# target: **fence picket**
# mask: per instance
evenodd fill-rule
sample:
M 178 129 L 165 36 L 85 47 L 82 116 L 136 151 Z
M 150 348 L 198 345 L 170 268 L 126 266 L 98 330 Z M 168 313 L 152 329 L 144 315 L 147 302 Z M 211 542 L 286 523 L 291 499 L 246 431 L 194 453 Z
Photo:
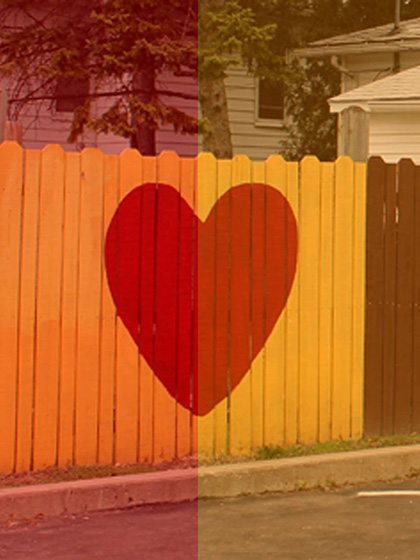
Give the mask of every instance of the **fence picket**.
M 384 241 L 383 232 L 383 212 L 385 197 L 385 172 L 386 166 L 382 159 L 376 157 L 369 160 L 367 172 L 366 229 L 366 280 L 365 337 L 365 369 L 366 373 L 364 387 L 364 424 L 365 434 L 374 435 L 381 433 L 382 407 L 383 333 L 383 310 L 382 306 L 384 285 L 383 270 Z
M 214 408 L 214 452 L 215 456 L 227 454 L 230 447 L 230 433 L 229 429 L 230 401 L 228 372 L 229 368 L 229 350 L 228 346 L 229 318 L 229 260 L 230 250 L 229 223 L 230 203 L 223 206 L 216 205 L 215 211 L 215 241 L 216 259 L 215 282 L 216 293 L 215 302 L 215 353 L 214 357 L 215 371 L 226 372 L 217 381 L 222 385 L 221 389 L 227 396 Z M 219 160 L 217 164 L 217 198 L 220 199 L 227 194 L 231 186 L 232 164 L 231 160 Z
M 78 311 L 77 351 L 75 423 L 75 459 L 78 464 L 92 464 L 97 460 L 99 388 L 100 329 L 102 273 L 98 265 L 102 260 L 102 244 L 103 234 L 102 230 L 103 210 L 103 154 L 98 149 L 85 149 L 81 155 L 81 176 L 79 256 Z
M 352 368 L 351 409 L 351 437 L 357 439 L 363 437 L 363 406 L 364 362 L 365 302 L 365 279 L 366 269 L 365 265 L 366 251 L 366 165 L 362 163 L 355 163 L 355 181 L 354 185 L 355 193 L 354 243 L 353 293 L 353 342 L 352 355 L 353 359 Z
M 260 187 L 266 184 L 266 164 L 262 163 L 252 163 L 252 185 L 250 207 L 251 205 L 250 248 L 250 292 L 251 296 L 250 307 L 251 344 L 250 351 L 251 359 L 257 349 L 262 348 L 251 363 L 250 371 L 251 411 L 250 419 L 251 427 L 251 450 L 256 450 L 264 445 L 264 405 L 265 361 L 266 360 L 264 344 L 265 318 L 266 313 L 264 292 L 265 288 L 265 231 L 266 217 L 265 196 Z
M 415 209 L 414 240 L 414 273 L 413 302 L 413 337 L 414 342 L 413 347 L 413 367 L 412 408 L 411 431 L 419 433 L 420 429 L 420 407 L 416 404 L 420 402 L 420 349 L 416 341 L 418 341 L 420 336 L 420 241 L 420 196 L 419 192 L 420 188 L 420 167 L 416 165 L 415 174 L 415 201 L 414 205 Z
M 19 311 L 20 256 L 22 175 L 23 153 L 21 148 L 15 142 L 5 142 L 0 147 L 0 269 L 1 273 L 0 292 L 0 303 L 2 311 L 0 315 L 0 365 L 2 374 L 0 378 L 0 439 L 1 443 L 0 472 L 9 472 L 14 468 L 15 456 L 16 388 L 17 374 Z
M 186 348 L 192 349 L 194 340 L 191 293 L 194 280 L 193 275 L 195 264 L 194 218 L 193 214 L 184 213 L 180 214 L 179 232 L 179 245 L 191 248 L 190 252 L 186 251 L 180 258 L 179 267 L 179 286 L 187 286 L 187 289 L 179 290 L 178 299 L 179 329 L 177 338 L 178 350 L 178 376 L 188 376 L 190 380 L 190 391 L 192 386 L 193 378 L 194 358 L 191 352 L 187 352 Z M 193 414 L 190 405 L 188 409 L 177 404 L 177 442 L 176 457 L 183 457 L 193 453 L 194 444 L 193 437 Z M 194 196 L 196 188 L 197 163 L 195 159 L 187 160 L 183 158 L 180 162 L 180 194 L 190 208 L 194 209 Z
M 159 367 L 157 360 L 164 358 L 165 362 L 170 365 L 169 382 L 177 391 L 178 358 L 177 335 L 176 331 L 179 318 L 178 298 L 179 284 L 179 251 L 180 217 L 181 207 L 179 197 L 179 158 L 175 152 L 163 152 L 158 159 L 158 184 L 170 184 L 174 190 L 169 192 L 158 190 L 157 198 L 157 235 L 156 244 L 155 313 L 156 325 L 155 348 L 155 365 Z M 155 449 L 154 458 L 160 460 L 170 460 L 176 456 L 176 442 L 177 408 L 176 402 L 158 380 L 155 386 L 155 412 L 154 419 Z
M 414 253 L 415 169 L 414 163 L 410 160 L 401 160 L 398 165 L 399 176 L 397 201 L 398 207 L 397 248 L 396 311 L 396 319 L 395 392 L 394 427 L 395 433 L 409 433 L 411 428 L 412 406 L 411 396 L 412 392 L 413 358 L 413 336 L 414 318 L 412 301 L 413 297 L 415 257 Z
M 114 403 L 116 375 L 116 363 L 115 359 L 116 343 L 116 309 L 109 290 L 103 253 L 101 258 L 102 268 L 102 288 L 100 339 L 100 365 L 99 378 L 98 441 L 97 460 L 99 464 L 109 464 L 113 462 L 114 452 Z M 103 186 L 103 218 L 102 227 L 104 238 L 114 214 L 117 203 L 117 196 L 119 157 L 115 155 L 104 155 Z
M 300 272 L 298 264 L 296 270 L 294 282 L 293 282 L 285 311 L 286 332 L 285 349 L 285 383 L 284 387 L 285 415 L 285 444 L 293 444 L 297 442 L 298 436 L 299 387 L 299 331 L 300 327 L 299 318 L 299 294 Z M 299 264 L 299 247 L 300 242 L 299 223 L 300 219 L 299 190 L 299 170 L 298 163 L 294 162 L 288 162 L 286 169 L 286 174 L 287 182 L 285 195 L 290 205 L 298 224 L 297 255 Z
M 332 401 L 333 405 L 332 424 L 332 438 L 348 439 L 350 435 L 351 401 L 352 349 L 353 293 L 353 263 L 354 239 L 353 235 L 354 219 L 354 163 L 349 157 L 340 157 L 335 164 L 335 203 L 334 236 L 333 309 L 333 364 Z
M 395 301 L 396 287 L 397 227 L 396 217 L 397 213 L 397 184 L 396 165 L 387 165 L 385 172 L 385 220 L 384 243 L 384 259 L 383 272 L 384 276 L 383 315 L 383 361 L 381 406 L 382 424 L 381 430 L 393 434 L 394 402 L 395 382 L 394 378 L 395 358 L 396 312 Z
M 306 157 L 301 161 L 300 196 L 299 244 L 300 258 L 299 296 L 300 321 L 299 340 L 300 377 L 299 382 L 299 441 L 305 442 L 316 441 L 318 434 L 318 409 L 319 399 L 318 386 L 319 364 L 319 258 L 320 236 L 320 162 L 314 157 Z
M 58 396 L 60 368 L 60 331 L 61 309 L 62 245 L 63 200 L 64 196 L 64 153 L 61 147 L 51 145 L 43 149 L 41 166 L 40 208 L 37 289 L 36 357 L 35 368 L 34 436 L 33 447 L 33 469 L 39 469 L 54 465 L 57 458 L 57 438 Z
M 278 269 L 277 255 L 282 253 L 287 241 L 287 216 L 283 207 L 280 216 L 270 202 L 266 193 L 265 195 L 265 223 L 266 233 L 264 257 L 265 279 L 265 290 L 263 336 L 268 337 L 265 349 L 264 401 L 264 444 L 269 445 L 283 443 L 285 439 L 285 366 L 284 362 L 285 344 L 285 315 L 283 311 L 270 334 L 269 330 L 271 321 L 267 320 L 270 314 L 270 305 L 268 294 L 277 288 L 273 284 L 278 285 L 278 290 L 283 292 L 286 288 L 282 271 Z M 266 178 L 267 184 L 286 196 L 287 190 L 287 164 L 281 156 L 271 156 L 266 163 Z M 270 268 L 275 268 L 274 275 L 269 274 Z M 273 232 L 268 240 L 268 232 Z
M 59 466 L 64 466 L 73 462 L 74 442 L 75 394 L 77 365 L 76 358 L 78 323 L 78 315 L 79 247 L 81 160 L 80 154 L 74 154 L 66 153 L 65 158 L 64 213 L 63 224 L 63 248 L 61 314 L 61 344 L 60 353 L 61 357 L 59 399 L 58 442 L 57 462 Z
M 334 223 L 334 187 L 335 171 L 334 164 L 323 163 L 321 169 L 321 179 L 320 226 L 321 230 L 320 249 L 320 272 L 319 301 L 320 309 L 319 324 L 320 328 L 319 355 L 319 438 L 321 442 L 331 439 L 332 402 L 332 344 L 333 322 L 333 269 L 334 264 L 333 255 L 334 247 L 333 243 L 335 238 L 333 233 Z
M 36 283 L 36 267 L 37 259 L 39 182 L 41 151 L 25 151 L 24 193 L 23 201 L 20 279 L 21 286 L 20 293 L 19 346 L 17 412 L 16 435 L 16 452 L 15 471 L 29 471 L 31 464 L 32 438 L 33 373 L 34 363 L 34 342 Z
M 117 362 L 115 396 L 115 460 L 120 463 L 128 463 L 135 462 L 137 455 L 138 433 L 138 378 L 139 362 L 137 340 L 133 339 L 119 317 L 117 323 L 116 358 Z M 141 184 L 142 176 L 142 158 L 136 150 L 127 149 L 120 155 L 119 184 L 119 204 L 136 187 Z M 117 218 L 117 270 L 120 265 L 118 254 L 131 255 L 139 259 L 139 235 L 129 241 L 129 234 L 125 233 L 132 227 L 129 221 Z M 137 307 L 139 298 L 138 275 L 138 268 L 134 262 L 130 268 L 130 278 L 117 277 L 117 296 L 122 302 L 128 296 L 124 291 L 128 285 L 133 286 L 133 290 L 128 294 L 133 299 L 126 302 L 127 306 L 133 305 Z M 123 248 L 122 244 L 130 242 L 132 246 Z
M 147 293 L 147 286 L 154 286 L 153 282 L 155 267 L 156 241 L 155 228 L 156 189 L 142 190 L 140 196 L 140 252 L 141 256 L 140 275 L 140 297 L 139 316 L 140 324 L 149 325 L 153 323 L 154 311 L 154 291 L 151 295 Z M 157 381 L 153 373 L 152 364 L 148 364 L 142 354 L 144 348 L 152 345 L 153 331 L 143 328 L 140 333 L 139 344 L 139 352 L 140 356 L 139 367 L 139 461 L 153 462 L 154 453 L 155 388 Z M 142 185 L 151 184 L 156 186 L 157 178 L 157 163 L 155 157 L 142 157 Z
M 203 229 L 202 224 L 199 222 L 197 236 L 197 258 L 196 262 L 197 286 L 196 302 L 197 306 L 197 318 L 195 350 L 197 354 L 196 362 L 197 376 L 196 385 L 198 406 L 208 408 L 208 403 L 214 398 L 216 387 L 214 360 L 215 347 L 213 330 L 215 307 L 214 277 L 212 273 L 215 263 L 215 231 L 214 227 L 208 231 Z M 198 167 L 197 194 L 197 215 L 201 223 L 206 221 L 216 200 L 217 186 L 217 161 L 211 154 L 200 154 L 197 161 Z M 214 452 L 215 437 L 214 432 L 214 409 L 204 415 L 200 415 L 197 421 L 198 449 L 199 453 L 211 456 Z M 209 314 L 212 319 L 206 320 L 205 313 Z
M 239 377 L 249 361 L 250 343 L 250 312 L 251 306 L 250 265 L 251 197 L 251 161 L 245 156 L 236 156 L 232 164 L 232 186 L 241 185 L 240 190 L 235 188 L 230 191 L 230 306 L 230 335 L 229 339 L 230 351 L 231 404 L 230 413 L 230 450 L 232 454 L 244 454 L 249 453 L 251 446 L 251 427 L 250 422 L 251 386 L 249 374 L 243 376 L 238 384 Z

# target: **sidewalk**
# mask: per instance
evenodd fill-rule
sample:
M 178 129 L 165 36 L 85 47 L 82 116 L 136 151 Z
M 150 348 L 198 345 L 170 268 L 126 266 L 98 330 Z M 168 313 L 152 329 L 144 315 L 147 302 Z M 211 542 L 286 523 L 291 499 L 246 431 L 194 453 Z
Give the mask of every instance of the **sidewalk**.
M 405 446 L 356 451 L 216 466 L 158 472 L 13 488 L 0 489 L 0 523 L 16 520 L 54 517 L 62 515 L 84 514 L 90 512 L 116 510 L 161 503 L 178 503 L 197 499 L 230 497 L 261 494 L 267 492 L 283 492 L 321 487 L 325 488 L 392 480 L 412 475 L 420 472 L 420 445 Z

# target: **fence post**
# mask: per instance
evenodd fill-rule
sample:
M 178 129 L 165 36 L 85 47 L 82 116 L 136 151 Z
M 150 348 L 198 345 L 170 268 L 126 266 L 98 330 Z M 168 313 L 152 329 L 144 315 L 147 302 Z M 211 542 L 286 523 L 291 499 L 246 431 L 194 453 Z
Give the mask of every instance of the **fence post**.
M 365 162 L 368 156 L 369 142 L 369 115 L 363 110 L 357 107 L 350 107 L 341 112 L 339 116 L 338 151 L 338 156 L 345 155 L 350 156 L 354 162 Z

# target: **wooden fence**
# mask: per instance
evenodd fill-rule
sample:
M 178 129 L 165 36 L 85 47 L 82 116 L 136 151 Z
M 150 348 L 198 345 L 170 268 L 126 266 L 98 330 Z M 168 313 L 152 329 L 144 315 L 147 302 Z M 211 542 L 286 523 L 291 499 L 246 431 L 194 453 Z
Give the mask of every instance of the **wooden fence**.
M 420 355 L 417 343 L 420 332 L 420 253 L 419 247 L 420 233 L 420 168 L 409 159 L 402 160 L 397 164 L 386 164 L 381 158 L 371 158 L 368 166 L 366 306 L 365 423 L 366 433 L 370 435 L 420 432 Z
M 322 163 L 309 156 L 299 164 L 274 156 L 260 164 L 241 156 L 231 161 L 218 161 L 204 153 L 196 159 L 181 159 L 172 151 L 151 159 L 131 149 L 116 157 L 90 148 L 80 154 L 63 152 L 57 145 L 27 152 L 11 141 L 0 145 L 0 442 L 0 472 L 37 469 L 52 465 L 158 461 L 192 454 L 215 455 L 246 453 L 265 444 L 285 444 L 361 436 L 363 428 L 363 383 L 365 256 L 365 166 L 342 156 L 334 163 Z

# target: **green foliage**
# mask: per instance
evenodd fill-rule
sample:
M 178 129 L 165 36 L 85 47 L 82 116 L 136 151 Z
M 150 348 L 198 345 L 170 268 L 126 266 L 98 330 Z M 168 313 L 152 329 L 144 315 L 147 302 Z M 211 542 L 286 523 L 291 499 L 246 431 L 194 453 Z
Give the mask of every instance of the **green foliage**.
M 223 2 L 202 2 L 199 20 L 199 73 L 199 79 L 213 80 L 225 77 L 228 68 L 243 63 L 250 72 L 257 74 L 273 73 L 275 68 L 279 65 L 280 59 L 273 48 L 273 41 L 275 37 L 276 27 L 274 23 L 265 24 L 261 22 L 255 9 L 258 4 L 260 9 L 264 1 L 255 2 L 253 7 L 245 6 L 238 0 L 227 0 Z
M 322 161 L 334 160 L 336 156 L 337 129 L 336 116 L 330 114 L 327 99 L 339 93 L 340 85 L 340 75 L 327 60 L 310 60 L 305 66 L 294 60 L 293 65 L 295 70 L 294 79 L 289 81 L 287 85 L 287 113 L 286 130 L 290 134 L 282 152 L 285 158 L 292 160 L 300 160 L 306 155 L 315 155 Z

